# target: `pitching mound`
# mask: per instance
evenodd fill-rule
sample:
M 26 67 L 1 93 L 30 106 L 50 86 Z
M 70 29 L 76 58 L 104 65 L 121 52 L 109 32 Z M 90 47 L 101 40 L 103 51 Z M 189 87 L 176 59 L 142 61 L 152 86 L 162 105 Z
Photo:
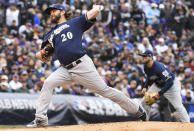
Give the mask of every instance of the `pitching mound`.
M 42 131 L 193 131 L 194 129 L 194 124 L 192 123 L 188 123 L 162 122 L 119 122 L 115 123 L 111 123 L 95 124 L 80 125 L 66 126 L 51 127 L 41 128 L 31 128 L 7 129 L 3 129 L 3 131 Z

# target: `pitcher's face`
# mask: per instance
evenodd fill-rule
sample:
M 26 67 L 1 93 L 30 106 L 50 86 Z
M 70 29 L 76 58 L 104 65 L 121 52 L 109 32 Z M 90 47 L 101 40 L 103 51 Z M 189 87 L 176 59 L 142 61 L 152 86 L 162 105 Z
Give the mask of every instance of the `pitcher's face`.
M 61 11 L 57 9 L 54 9 L 50 11 L 50 14 L 51 22 L 57 24 L 61 17 Z
M 152 60 L 151 57 L 147 56 L 143 56 L 142 58 L 142 62 L 143 64 L 147 64 Z

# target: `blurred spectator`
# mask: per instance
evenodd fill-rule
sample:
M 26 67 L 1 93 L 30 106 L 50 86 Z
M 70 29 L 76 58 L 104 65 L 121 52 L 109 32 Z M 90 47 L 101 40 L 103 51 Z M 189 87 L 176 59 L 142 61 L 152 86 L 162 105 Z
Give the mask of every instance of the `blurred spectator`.
M 155 48 L 156 48 L 157 52 L 158 55 L 162 55 L 160 54 L 168 50 L 168 47 L 165 43 L 164 38 L 159 38 L 158 42 L 159 42 L 158 46 L 157 44 Z
M 0 92 L 11 92 L 11 88 L 10 90 L 9 85 L 7 82 L 1 82 L 0 87 Z
M 183 95 L 182 98 L 183 102 L 189 103 L 194 102 L 194 99 L 192 95 L 194 93 L 190 91 L 192 90 L 187 89 L 189 90 L 186 91 L 186 95 Z
M 18 37 L 18 28 L 16 24 L 16 21 L 14 19 L 9 27 L 9 30 L 10 34 L 16 37 L 17 35 Z
M 81 16 L 81 10 L 80 9 L 76 9 L 75 12 L 74 17 L 78 17 Z
M 189 12 L 189 17 L 188 15 L 189 19 L 187 19 L 186 28 L 190 30 L 194 30 L 194 22 L 193 24 L 194 18 L 194 7 L 193 9 L 191 8 Z
M 1 70 L 3 66 L 7 66 L 7 63 L 6 58 L 4 53 L 1 53 L 0 56 L 0 70 Z
M 146 15 L 147 17 L 147 23 L 151 25 L 157 24 L 158 25 L 160 23 L 158 17 L 159 19 L 160 14 L 160 10 L 158 9 L 158 5 L 156 3 L 152 3 L 151 6 L 151 7 L 148 11 Z
M 121 14 L 119 12 L 118 6 L 114 5 L 113 7 L 112 14 L 112 18 L 110 24 L 110 29 L 112 34 L 116 34 L 115 33 L 116 28 L 121 20 Z
M 9 8 L 6 9 L 6 24 L 7 26 L 11 26 L 12 22 L 15 21 L 16 22 L 16 26 L 20 25 L 19 24 L 19 12 L 20 14 L 19 9 L 17 9 L 16 5 L 12 4 L 11 4 Z
M 35 76 L 34 72 L 33 70 L 32 74 L 33 72 L 32 76 L 31 74 L 27 81 L 27 84 L 29 89 L 32 89 L 38 80 L 36 74 Z
M 137 82 L 134 80 L 133 79 L 130 83 L 130 88 L 127 88 L 128 93 L 130 97 L 130 98 L 134 98 L 136 94 L 137 86 Z
M 22 89 L 21 87 L 17 92 L 24 93 L 29 93 L 29 89 L 27 87 L 27 82 L 28 81 L 25 80 L 21 81 L 22 85 Z
M 27 81 L 28 77 L 28 74 L 26 70 L 24 70 L 21 72 L 20 79 L 22 81 Z
M 146 49 L 153 51 L 153 48 L 150 42 L 149 43 L 149 39 L 146 37 L 144 37 L 141 44 L 140 42 L 137 46 L 137 47 L 141 52 L 145 52 L 145 50 L 148 50 Z
M 42 66 L 42 62 L 39 60 L 37 60 L 35 66 L 34 74 L 35 73 L 37 77 L 37 79 L 41 80 L 39 79 L 44 76 L 44 68 Z
M 135 4 L 138 5 L 139 9 L 141 9 L 146 13 L 147 13 L 150 7 L 149 1 L 145 0 L 141 0 L 137 3 L 139 4 Z
M 186 68 L 184 72 L 184 77 L 185 75 L 183 82 L 187 83 L 191 77 L 192 73 L 191 69 L 190 68 Z
M 41 89 L 43 85 L 43 81 L 39 81 L 35 83 L 33 88 L 28 91 L 33 94 L 40 93 Z
M 1 82 L 8 82 L 8 76 L 6 75 L 2 75 L 1 78 Z
M 189 64 L 189 68 L 193 71 L 191 72 L 194 72 L 194 60 L 193 58 Z
M 26 9 L 25 8 L 21 8 L 20 15 L 20 17 L 21 25 L 25 25 L 27 21 L 28 17 L 28 13 Z
M 132 68 L 132 72 L 130 74 L 129 72 L 128 79 L 130 83 L 132 80 L 138 81 L 139 80 L 139 76 L 138 72 L 136 68 Z
M 125 95 L 129 97 L 129 95 L 127 91 L 127 88 L 125 88 L 122 86 L 122 82 L 120 80 L 116 80 L 116 84 L 114 88 L 120 91 L 125 94 Z
M 33 36 L 33 32 L 32 25 L 28 20 L 25 24 L 26 25 L 21 25 L 19 28 L 19 35 L 23 37 L 27 40 L 29 41 L 32 40 Z
M 84 95 L 85 91 L 84 93 L 82 89 L 83 87 L 78 83 L 73 83 L 71 87 L 72 91 L 71 94 L 76 95 Z
M 142 90 L 141 86 L 138 86 L 136 90 L 136 95 L 135 93 L 134 98 L 143 98 L 144 96 L 142 92 Z
M 129 21 L 130 17 L 129 6 L 126 4 L 122 3 L 120 6 L 120 7 L 121 21 L 124 22 L 125 22 Z
M 22 84 L 19 82 L 19 75 L 18 74 L 14 74 L 11 81 L 9 82 L 9 86 L 13 92 L 17 92 L 22 88 Z
M 116 36 L 112 39 L 114 39 L 114 47 L 117 51 L 119 54 L 122 50 L 123 48 L 123 45 L 120 40 L 118 36 Z
M 127 79 L 123 79 L 122 84 L 122 88 L 126 88 L 124 89 L 130 88 L 129 83 L 128 85 L 128 80 Z
M 5 20 L 5 16 L 4 11 L 5 13 L 5 7 L 3 5 L 2 1 L 0 1 L 0 27 L 3 27 Z
M 101 20 L 101 21 L 105 27 L 106 26 L 109 25 L 112 19 L 112 11 L 110 9 L 110 4 L 108 3 L 106 3 L 104 7 L 104 9 L 105 10 L 101 11 L 101 16 L 100 14 Z
M 167 26 L 170 27 L 172 26 L 173 22 L 172 14 L 173 10 L 173 6 L 171 2 L 170 1 L 166 1 L 164 11 L 163 9 L 164 16 L 166 23 Z
M 132 8 L 131 15 L 131 19 L 134 19 L 137 23 L 138 25 L 140 21 L 146 22 L 145 21 L 146 18 L 144 17 L 146 17 L 144 12 L 140 9 L 139 9 L 137 5 L 134 5 Z
M 172 14 L 174 21 L 173 19 L 173 23 L 172 26 L 171 26 L 174 31 L 175 29 L 176 34 L 178 37 L 179 39 L 182 35 L 182 32 L 186 25 L 186 10 L 180 1 L 178 1 L 175 6 L 173 10 L 173 16 Z
M 70 94 L 71 93 L 71 89 L 70 85 L 63 85 L 63 86 L 55 88 L 55 93 L 58 94 Z

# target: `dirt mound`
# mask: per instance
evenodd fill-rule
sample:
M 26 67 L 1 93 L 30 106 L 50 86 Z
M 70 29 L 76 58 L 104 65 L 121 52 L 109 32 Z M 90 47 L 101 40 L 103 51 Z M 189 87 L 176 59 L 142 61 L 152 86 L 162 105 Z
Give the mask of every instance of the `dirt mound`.
M 81 125 L 65 126 L 52 127 L 40 128 L 22 128 L 16 129 L 3 129 L 3 131 L 194 131 L 194 123 L 187 123 L 169 122 L 118 122 L 116 123 L 110 123 L 92 124 Z

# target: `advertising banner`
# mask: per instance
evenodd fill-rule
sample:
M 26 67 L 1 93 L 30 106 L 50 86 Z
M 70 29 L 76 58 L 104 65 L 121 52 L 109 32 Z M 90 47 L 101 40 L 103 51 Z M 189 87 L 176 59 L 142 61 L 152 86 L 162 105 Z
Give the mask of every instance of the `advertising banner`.
M 124 121 L 134 121 L 138 120 L 135 115 L 128 113 L 124 110 L 117 104 L 113 102 L 108 99 L 101 97 L 80 96 L 70 95 L 65 94 L 63 95 L 53 95 L 52 100 L 49 106 L 48 113 L 49 121 L 49 125 L 69 125 L 89 123 L 115 122 Z M 26 125 L 34 119 L 36 104 L 39 95 L 37 94 L 12 93 L 0 93 L 0 125 Z M 151 120 L 160 121 L 160 114 L 157 108 L 153 107 L 151 111 Z M 187 110 L 192 121 L 194 121 L 194 105 L 190 104 L 184 104 Z
M 49 107 L 48 114 L 49 120 L 49 124 L 52 125 L 67 125 L 89 123 L 109 122 L 116 121 L 124 121 L 137 120 L 137 118 L 133 115 L 129 114 L 124 110 L 117 104 L 105 98 L 97 97 L 82 96 L 66 95 L 55 95 L 52 97 L 52 101 Z M 9 93 L 0 93 L 0 125 L 23 125 L 28 123 L 34 119 L 35 110 L 36 106 L 36 102 L 38 98 L 38 95 L 30 94 L 13 93 L 15 94 Z

